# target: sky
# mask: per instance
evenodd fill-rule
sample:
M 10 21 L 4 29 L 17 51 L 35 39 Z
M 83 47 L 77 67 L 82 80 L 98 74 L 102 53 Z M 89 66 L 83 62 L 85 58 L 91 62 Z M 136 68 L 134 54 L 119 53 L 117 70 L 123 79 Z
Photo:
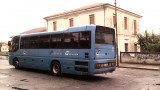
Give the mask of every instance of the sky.
M 29 30 L 34 28 L 41 27 L 46 27 L 47 25 L 46 21 L 43 18 L 47 16 L 53 15 L 57 13 L 63 12 L 77 8 L 97 3 L 109 3 L 113 5 L 115 0 L 0 0 L 0 42 L 6 42 L 8 41 L 10 36 Z M 148 30 L 153 31 L 156 33 L 159 33 L 160 31 L 160 1 L 158 0 L 116 0 L 117 2 L 117 7 L 119 7 L 129 11 L 133 12 L 142 16 L 143 16 L 140 21 L 140 31 L 143 32 L 144 30 Z

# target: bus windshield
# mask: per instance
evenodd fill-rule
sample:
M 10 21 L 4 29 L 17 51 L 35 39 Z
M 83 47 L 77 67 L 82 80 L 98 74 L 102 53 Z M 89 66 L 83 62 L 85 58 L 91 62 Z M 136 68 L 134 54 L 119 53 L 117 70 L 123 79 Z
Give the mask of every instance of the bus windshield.
M 9 48 L 9 52 L 14 52 L 18 50 L 19 46 L 19 38 L 20 37 L 16 36 L 15 37 L 14 36 L 10 42 Z
M 98 44 L 105 44 L 114 45 L 114 40 L 115 36 L 114 38 L 115 32 L 114 34 L 114 29 L 109 28 L 105 27 L 97 26 L 96 28 L 95 39 L 95 43 Z

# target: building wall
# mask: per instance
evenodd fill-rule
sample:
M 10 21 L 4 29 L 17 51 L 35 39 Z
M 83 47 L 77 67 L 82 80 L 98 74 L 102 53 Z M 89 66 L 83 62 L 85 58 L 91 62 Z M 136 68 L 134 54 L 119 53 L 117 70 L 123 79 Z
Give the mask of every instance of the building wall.
M 48 31 L 53 31 L 53 22 L 56 21 L 57 23 L 57 30 L 61 30 L 65 29 L 69 27 L 69 19 L 72 18 L 74 19 L 74 26 L 84 25 L 88 25 L 89 23 L 89 15 L 94 14 L 95 20 L 95 24 L 98 25 L 106 26 L 110 27 L 115 28 L 113 22 L 113 16 L 115 12 L 115 9 L 112 7 L 107 7 L 105 8 L 103 7 L 92 10 L 86 11 L 85 11 L 78 13 L 76 13 L 52 19 L 48 19 L 48 27 L 47 25 Z M 140 49 L 138 45 L 136 51 L 135 48 L 137 41 L 136 34 L 134 32 L 134 20 L 136 20 L 136 29 L 138 34 L 139 32 L 139 23 L 140 17 L 138 17 L 122 10 L 118 10 L 117 13 L 117 22 L 118 40 L 119 52 L 124 52 L 125 50 L 125 43 L 129 44 L 128 45 L 128 50 L 129 52 L 140 51 Z M 127 29 L 124 29 L 124 17 L 127 17 Z
M 69 19 L 72 18 L 74 19 L 74 26 L 89 25 L 89 15 L 94 14 L 95 14 L 95 24 L 98 25 L 104 25 L 104 15 L 101 13 L 103 13 L 102 9 L 98 9 L 96 10 L 92 10 L 88 12 L 89 11 L 84 11 L 86 12 L 71 15 L 67 15 L 63 17 L 57 18 L 52 19 L 48 20 L 48 25 L 47 27 L 48 31 L 53 31 L 53 22 L 56 21 L 57 23 L 57 30 L 62 30 L 67 28 L 70 27 L 69 24 Z
M 131 52 L 137 51 L 138 52 L 140 51 L 140 47 L 137 45 L 137 50 L 135 50 L 135 44 L 137 44 L 137 37 L 136 36 L 138 32 L 139 34 L 140 29 L 139 31 L 140 18 L 137 17 L 127 13 L 125 13 L 121 11 L 117 11 L 117 24 L 118 38 L 119 50 L 120 52 L 124 52 L 125 50 L 125 43 L 128 43 L 128 51 Z M 114 8 L 107 8 L 106 12 L 107 14 L 105 18 L 106 18 L 106 26 L 108 26 L 114 28 L 113 21 L 113 16 L 115 12 Z M 125 29 L 124 26 L 124 17 L 127 17 L 128 21 L 127 19 L 128 22 L 127 27 L 129 28 Z M 134 32 L 134 20 L 136 20 L 136 31 L 137 33 Z

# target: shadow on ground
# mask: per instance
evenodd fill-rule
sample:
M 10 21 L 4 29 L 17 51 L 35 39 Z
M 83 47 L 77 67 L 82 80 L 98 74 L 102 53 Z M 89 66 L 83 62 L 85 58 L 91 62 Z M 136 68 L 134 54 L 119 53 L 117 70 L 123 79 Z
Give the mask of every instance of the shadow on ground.
M 94 76 L 86 75 L 80 75 L 66 74 L 62 74 L 59 76 L 53 76 L 52 74 L 48 71 L 34 69 L 22 68 L 18 69 L 12 68 L 13 71 L 19 71 L 17 70 L 22 71 L 33 72 L 39 74 L 37 73 L 48 75 L 50 76 L 48 77 L 52 76 L 55 78 L 59 79 L 57 78 L 64 79 L 68 79 L 66 78 L 70 79 L 81 80 L 82 81 L 91 82 L 104 81 L 112 79 L 111 78 L 100 76 L 102 75 L 92 75 Z

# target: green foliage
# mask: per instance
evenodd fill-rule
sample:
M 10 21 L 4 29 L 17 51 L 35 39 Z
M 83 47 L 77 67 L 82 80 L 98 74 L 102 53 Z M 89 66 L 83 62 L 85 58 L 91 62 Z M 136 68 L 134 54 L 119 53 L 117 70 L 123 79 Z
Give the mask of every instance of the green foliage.
M 137 36 L 138 40 L 138 44 L 140 45 L 142 53 L 143 52 L 160 52 L 160 35 L 155 35 L 152 31 L 152 34 L 149 34 L 147 31 L 147 29 L 143 35 L 142 34 L 138 34 Z

